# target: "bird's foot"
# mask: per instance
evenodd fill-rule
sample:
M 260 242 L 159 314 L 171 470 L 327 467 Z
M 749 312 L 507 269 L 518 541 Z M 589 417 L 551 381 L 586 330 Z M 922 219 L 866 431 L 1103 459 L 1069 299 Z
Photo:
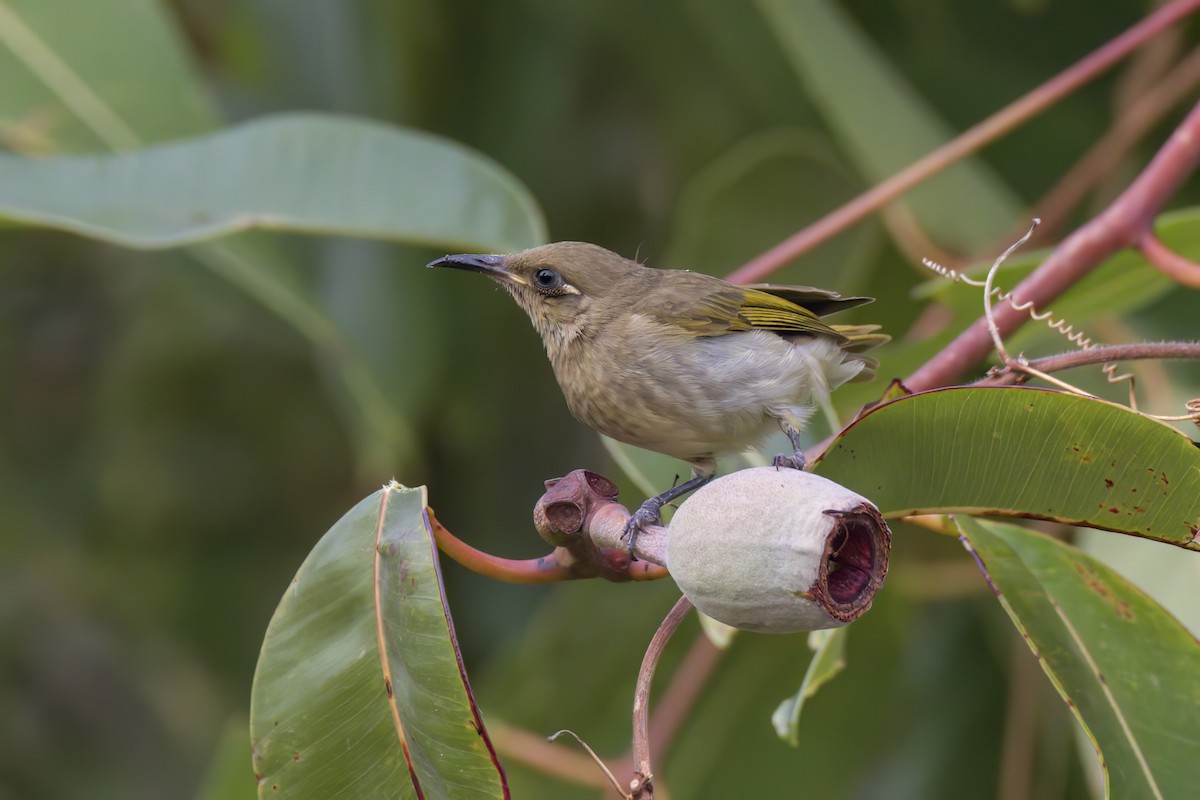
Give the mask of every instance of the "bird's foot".
M 622 536 L 630 555 L 635 561 L 634 550 L 637 534 L 650 527 L 662 525 L 661 510 L 665 505 L 698 488 L 712 479 L 711 474 L 702 476 L 694 476 L 689 480 L 668 490 L 646 500 L 631 516 L 624 528 Z
M 656 496 L 644 502 L 630 517 L 625 526 L 622 535 L 627 551 L 635 561 L 634 550 L 637 536 L 647 527 L 662 525 L 661 512 L 662 504 Z
M 801 442 L 799 429 L 786 421 L 781 421 L 781 427 L 795 451 L 791 454 L 780 454 L 775 456 L 772 463 L 777 468 L 784 467 L 804 471 L 806 467 L 806 460 L 803 447 Z
M 802 450 L 798 450 L 793 454 L 780 454 L 775 456 L 772 462 L 773 466 L 777 468 L 784 467 L 803 471 L 806 467 L 806 459 Z

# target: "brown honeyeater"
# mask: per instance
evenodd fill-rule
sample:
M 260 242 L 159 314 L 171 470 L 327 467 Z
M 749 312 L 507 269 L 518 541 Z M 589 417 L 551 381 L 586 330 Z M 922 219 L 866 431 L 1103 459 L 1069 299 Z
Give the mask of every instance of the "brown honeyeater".
M 846 382 L 871 379 L 878 364 L 863 353 L 889 340 L 875 325 L 827 325 L 824 316 L 873 301 L 810 287 L 771 285 L 738 286 L 698 272 L 652 269 L 598 246 L 579 242 L 558 242 L 509 255 L 451 254 L 428 264 L 481 272 L 501 284 L 526 312 L 543 341 L 559 385 L 574 416 L 597 431 L 619 441 L 682 459 L 692 464 L 693 479 L 647 500 L 630 519 L 629 535 L 648 524 L 659 524 L 661 506 L 715 477 L 717 455 L 743 451 L 761 441 L 777 423 L 788 436 L 796 453 L 775 457 L 776 466 L 804 467 L 799 434 L 811 415 L 814 401 Z

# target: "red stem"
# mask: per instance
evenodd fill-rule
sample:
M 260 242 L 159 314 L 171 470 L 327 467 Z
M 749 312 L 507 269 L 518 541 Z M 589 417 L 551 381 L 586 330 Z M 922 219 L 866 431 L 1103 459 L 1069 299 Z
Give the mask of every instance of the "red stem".
M 433 509 L 428 508 L 428 516 L 436 543 L 441 551 L 460 564 L 479 574 L 509 583 L 526 584 L 549 583 L 568 580 L 574 577 L 567 569 L 560 565 L 552 555 L 537 559 L 519 560 L 498 557 L 472 547 L 450 533 L 435 517 Z
M 1200 9 L 1200 0 L 1177 0 L 1162 7 L 1075 64 L 926 156 L 745 264 L 729 275 L 727 280 L 737 283 L 757 282 L 827 239 L 831 238 L 886 205 L 925 180 L 1005 134 L 1095 78 L 1149 39 Z
M 1111 176 L 1130 149 L 1155 127 L 1170 110 L 1194 96 L 1200 79 L 1200 48 L 1199 46 L 1138 96 L 1126 109 L 1120 110 L 1113 124 L 1045 195 L 1032 206 L 1043 222 L 1033 238 L 1033 242 L 1050 240 L 1071 211 L 1079 205 L 1090 191 L 1107 176 Z M 1028 227 L 1023 221 L 1014 227 L 1006 242 L 1015 241 Z
M 1198 103 L 1138 177 L 1109 207 L 1062 242 L 1040 266 L 1013 291 L 1015 302 L 1032 301 L 1038 309 L 1054 300 L 1116 251 L 1139 243 L 1150 229 L 1154 218 L 1163 205 L 1190 176 L 1200 162 L 1200 107 Z M 981 317 L 903 383 L 913 392 L 950 384 L 984 358 L 993 347 L 986 320 Z M 1029 319 L 1028 313 L 1017 311 L 1006 303 L 995 306 L 994 318 L 1001 335 L 1008 335 Z
M 637 800 L 653 797 L 653 771 L 651 763 L 651 745 L 649 733 L 649 704 L 651 684 L 660 656 L 677 628 L 693 607 L 687 597 L 680 597 L 661 623 L 645 653 L 636 684 L 633 712 L 633 750 L 635 775 L 631 787 L 631 795 Z
M 1152 230 L 1145 230 L 1138 243 L 1138 247 L 1151 265 L 1177 282 L 1190 288 L 1200 289 L 1200 264 L 1195 263 L 1172 250 L 1159 239 Z
M 720 662 L 725 651 L 718 648 L 702 630 L 696 637 L 668 684 L 650 722 L 650 752 L 666 752 L 677 733 Z

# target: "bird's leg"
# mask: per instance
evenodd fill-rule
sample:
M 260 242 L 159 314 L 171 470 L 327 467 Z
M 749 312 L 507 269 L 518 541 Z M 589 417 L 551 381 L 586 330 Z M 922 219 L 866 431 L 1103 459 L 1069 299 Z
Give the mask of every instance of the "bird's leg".
M 806 460 L 800 438 L 800 431 L 784 419 L 780 419 L 779 424 L 794 448 L 794 454 L 778 454 L 773 459 L 773 467 L 787 467 L 801 470 L 805 470 Z
M 647 526 L 661 525 L 661 510 L 663 506 L 709 482 L 714 475 L 696 475 L 687 481 L 648 499 L 633 513 L 626 524 L 623 534 L 628 550 L 632 554 L 637 535 Z

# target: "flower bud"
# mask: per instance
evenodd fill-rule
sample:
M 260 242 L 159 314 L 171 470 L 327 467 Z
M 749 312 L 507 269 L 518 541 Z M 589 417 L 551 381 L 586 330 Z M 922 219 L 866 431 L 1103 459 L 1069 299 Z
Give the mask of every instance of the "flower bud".
M 737 471 L 702 487 L 682 505 L 671 520 L 665 564 L 683 592 L 700 611 L 724 623 L 746 630 L 781 633 L 839 627 L 866 613 L 886 574 L 891 533 L 876 507 L 869 500 L 823 477 L 799 470 L 767 467 Z

